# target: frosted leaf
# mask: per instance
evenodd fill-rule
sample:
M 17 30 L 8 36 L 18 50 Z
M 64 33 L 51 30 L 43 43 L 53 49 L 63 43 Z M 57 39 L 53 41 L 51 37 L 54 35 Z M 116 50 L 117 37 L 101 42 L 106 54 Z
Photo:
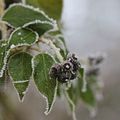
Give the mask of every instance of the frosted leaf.
M 54 60 L 49 54 L 45 53 L 40 53 L 42 54 L 38 54 L 37 57 L 36 55 L 32 61 L 33 66 L 32 64 L 34 70 L 33 71 L 33 78 L 38 89 L 45 99 L 46 99 L 47 105 L 46 109 L 45 114 L 49 114 L 49 112 L 50 112 L 55 101 L 57 88 L 57 81 L 54 79 L 50 79 L 49 72 L 51 68 L 52 65 L 56 63 L 55 62 Z
M 33 8 L 32 6 L 20 4 L 12 4 L 5 12 L 3 16 L 2 15 L 2 20 L 6 22 L 9 25 L 16 28 L 19 27 L 21 27 L 28 23 L 33 22 L 31 21 L 39 20 L 45 22 L 43 21 L 47 21 L 51 23 L 51 24 L 55 24 L 56 22 L 56 21 L 48 17 L 43 11 Z M 19 22 L 17 21 L 15 20 L 19 20 Z
M 31 30 L 24 28 L 17 28 L 15 31 L 14 30 L 10 36 L 9 41 L 9 45 L 10 49 L 14 48 L 18 46 L 23 46 L 24 45 L 29 46 L 34 44 L 34 42 L 35 44 L 37 40 L 38 42 L 38 34 L 35 32 Z M 20 36 L 17 34 L 22 34 Z
M 8 71 L 10 76 L 11 76 L 13 84 L 14 84 L 15 88 L 16 88 L 20 98 L 20 100 L 22 100 L 24 95 L 23 92 L 25 92 L 28 86 L 30 78 L 32 74 L 32 66 L 31 62 L 32 56 L 27 53 L 23 52 L 21 52 L 12 56 L 11 57 L 8 63 Z

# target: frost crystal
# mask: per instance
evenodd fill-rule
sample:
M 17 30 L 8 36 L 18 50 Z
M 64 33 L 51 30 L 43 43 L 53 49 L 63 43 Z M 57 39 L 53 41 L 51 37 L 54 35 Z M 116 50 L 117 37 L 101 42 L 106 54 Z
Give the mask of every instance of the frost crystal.
M 18 34 L 20 37 L 21 33 L 21 32 L 19 32 Z
M 15 45 L 13 43 L 10 48 L 13 49 L 11 48 L 15 48 Z

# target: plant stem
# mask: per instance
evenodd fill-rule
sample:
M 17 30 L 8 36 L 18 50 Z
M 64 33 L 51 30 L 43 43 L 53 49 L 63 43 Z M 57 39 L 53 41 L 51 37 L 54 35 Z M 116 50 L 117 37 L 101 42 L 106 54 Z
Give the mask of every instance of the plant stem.
M 46 44 L 52 48 L 56 54 L 56 55 L 60 62 L 63 62 L 64 60 L 61 54 L 60 53 L 60 49 L 55 46 L 53 42 L 49 39 L 47 37 L 47 39 L 43 37 L 39 39 L 39 42 L 45 43 Z

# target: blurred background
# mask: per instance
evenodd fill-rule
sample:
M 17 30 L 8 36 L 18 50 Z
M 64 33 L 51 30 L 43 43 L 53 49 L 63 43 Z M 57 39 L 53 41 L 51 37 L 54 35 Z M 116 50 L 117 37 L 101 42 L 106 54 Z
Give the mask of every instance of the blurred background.
M 64 34 L 69 50 L 75 53 L 76 53 L 81 57 L 87 56 L 87 55 L 100 52 L 102 53 L 106 53 L 107 57 L 104 62 L 101 66 L 101 75 L 99 79 L 104 81 L 104 86 L 103 93 L 104 97 L 102 101 L 98 103 L 98 108 L 96 116 L 93 118 L 91 118 L 89 112 L 82 104 L 78 105 L 76 111 L 77 119 L 80 120 L 120 120 L 120 92 L 119 94 L 120 89 L 119 84 L 120 86 L 120 54 L 119 56 L 120 48 L 120 1 L 118 0 L 64 0 L 64 5 L 62 17 L 62 22 L 64 25 Z M 20 120 L 72 120 L 72 118 L 67 111 L 66 107 L 67 105 L 64 101 L 64 99 L 58 99 L 55 103 L 53 110 L 52 110 L 50 115 L 46 116 L 44 114 L 46 104 L 43 97 L 39 95 L 33 83 L 31 81 L 31 87 L 30 85 L 29 90 L 26 95 L 25 100 L 22 104 L 16 105 L 17 106 L 16 111 L 18 111 Z M 12 87 L 8 88 L 8 95 L 11 90 L 13 94 L 11 100 L 17 102 L 19 102 L 17 98 L 13 96 L 17 96 L 15 92 Z

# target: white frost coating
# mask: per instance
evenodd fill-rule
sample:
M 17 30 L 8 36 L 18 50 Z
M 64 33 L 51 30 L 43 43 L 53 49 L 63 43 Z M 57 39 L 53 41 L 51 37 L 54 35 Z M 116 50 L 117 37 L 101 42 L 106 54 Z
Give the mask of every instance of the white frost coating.
M 28 88 L 30 84 L 31 83 L 28 83 L 28 86 L 24 92 L 23 91 L 24 96 L 23 96 L 21 101 L 19 93 L 14 84 L 16 84 L 28 82 L 31 80 L 18 81 L 13 81 L 13 79 L 10 74 L 10 72 L 8 72 L 10 79 L 12 80 L 13 86 L 16 91 L 19 101 L 19 102 L 23 102 L 24 100 L 25 94 L 28 90 Z M 10 51 L 10 50 L 9 49 L 9 51 Z
M 57 34 L 55 37 L 59 38 L 60 37 L 64 38 L 65 37 L 61 34 Z
M 2 43 L 1 47 L 3 47 L 7 45 L 6 43 Z
M 34 44 L 38 41 L 39 37 L 38 33 L 30 29 L 27 29 L 36 34 L 36 38 L 34 42 L 30 44 L 24 43 L 15 45 L 15 47 L 23 46 L 24 45 L 29 46 Z M 14 33 L 18 31 L 18 30 L 22 28 L 20 27 L 18 28 L 12 32 L 9 38 L 8 43 L 9 44 L 12 37 Z M 22 37 L 21 36 L 21 38 L 22 38 Z M 11 48 L 11 47 L 10 46 L 10 48 Z
M 68 100 L 71 104 L 73 108 L 72 110 L 72 114 L 73 120 L 77 120 L 75 113 L 75 106 L 73 102 L 68 95 L 68 93 L 66 91 L 65 93 Z
M 9 49 L 6 53 L 6 56 L 4 58 L 4 62 L 3 60 L 4 63 L 2 68 L 0 72 L 0 77 L 2 77 L 5 69 L 6 68 L 7 60 L 8 56 L 10 52 L 10 51 Z
M 10 49 L 12 49 L 16 47 L 13 43 L 10 47 Z
M 87 90 L 87 83 L 85 75 L 85 72 L 83 76 L 83 81 L 82 92 L 86 92 Z
M 47 32 L 45 33 L 52 32 L 59 30 L 57 23 L 54 23 L 54 25 L 53 29 L 51 29 Z
M 42 11 L 38 8 L 37 9 L 32 6 L 28 5 L 26 5 L 19 3 L 15 3 L 11 5 L 10 6 L 4 13 L 5 15 L 9 10 L 10 9 L 15 6 L 21 6 L 25 8 L 27 8 L 34 11 L 39 13 L 46 17 L 46 18 L 54 24 L 55 22 L 56 24 L 56 20 L 55 20 L 51 18 L 47 16 L 49 15 L 47 15 Z M 3 19 L 4 14 L 2 17 Z
M 53 26 L 53 28 L 47 31 L 46 30 L 46 34 L 49 32 L 58 30 L 58 27 L 56 22 L 52 23 L 48 21 L 34 20 L 34 21 L 27 23 L 23 25 L 23 28 L 27 27 L 31 25 L 37 24 L 41 23 L 39 24 L 47 24 Z
M 0 72 L 0 77 L 2 77 L 6 66 L 7 60 L 9 54 L 11 49 L 17 47 L 25 45 L 23 46 L 29 46 L 34 44 L 38 41 L 39 37 L 38 33 L 31 30 L 31 29 L 27 29 L 30 30 L 36 34 L 36 38 L 34 43 L 30 44 L 25 43 L 21 44 L 13 45 L 13 43 L 10 47 L 10 48 L 6 53 L 6 55 L 4 59 L 4 64 Z M 19 29 L 21 28 L 17 28 L 16 30 L 12 32 L 9 38 L 8 43 L 8 45 L 11 39 L 13 34 Z
M 22 0 L 22 2 L 25 6 L 26 3 L 26 0 Z
M 43 43 L 44 43 L 50 46 L 55 52 L 57 56 L 57 57 L 60 61 L 61 62 L 65 61 L 64 60 L 61 54 L 60 53 L 60 49 L 56 47 L 50 39 L 46 39 L 42 37 L 41 39 Z
M 14 84 L 20 83 L 24 83 L 29 81 L 30 80 L 25 80 L 23 81 L 13 81 Z
M 48 24 L 54 27 L 56 25 L 48 21 L 35 20 L 30 22 L 29 22 L 23 25 L 23 28 L 33 24 L 38 24 L 36 23 L 44 24 Z
M 58 81 L 56 81 L 56 87 L 55 87 L 55 91 L 54 91 L 54 98 L 53 98 L 53 101 L 50 107 L 48 102 L 48 98 L 44 94 L 40 93 L 40 91 L 38 90 L 38 87 L 37 89 L 40 94 L 43 98 L 45 98 L 46 102 L 47 105 L 46 105 L 46 111 L 44 113 L 45 113 L 45 115 L 48 115 L 51 111 L 54 104 L 55 103 L 56 97 L 57 96 Z M 32 58 L 32 69 L 33 71 L 32 71 L 32 77 L 31 77 L 34 80 L 34 69 L 35 67 L 34 67 L 34 60 L 36 56 L 35 56 Z M 40 53 L 41 55 L 42 53 Z M 49 109 L 49 107 L 51 108 Z M 36 84 L 35 82 L 33 81 Z M 37 87 L 37 84 L 36 87 Z M 47 53 L 46 54 L 47 54 Z M 49 55 L 49 54 L 48 54 Z M 52 57 L 53 58 L 53 57 Z M 53 59 L 54 60 L 54 59 Z
M 28 91 L 29 86 L 30 84 L 28 82 L 28 86 L 24 92 L 23 93 L 24 95 L 21 100 L 20 97 L 19 93 L 14 84 L 13 85 L 13 86 L 16 91 L 19 101 L 19 102 L 23 102 L 25 97 L 25 95 Z
M 49 107 L 49 104 L 48 104 L 48 99 L 46 98 L 46 103 L 47 103 L 46 111 L 44 113 L 45 113 L 45 115 L 48 115 L 51 111 L 54 104 L 55 103 L 56 97 L 57 96 L 58 81 L 56 81 L 56 87 L 55 87 L 55 91 L 54 91 L 54 98 L 53 98 L 53 101 L 52 103 L 50 109 L 48 108 Z M 49 109 L 49 110 L 48 110 Z
M 18 35 L 19 36 L 23 33 L 19 32 Z

